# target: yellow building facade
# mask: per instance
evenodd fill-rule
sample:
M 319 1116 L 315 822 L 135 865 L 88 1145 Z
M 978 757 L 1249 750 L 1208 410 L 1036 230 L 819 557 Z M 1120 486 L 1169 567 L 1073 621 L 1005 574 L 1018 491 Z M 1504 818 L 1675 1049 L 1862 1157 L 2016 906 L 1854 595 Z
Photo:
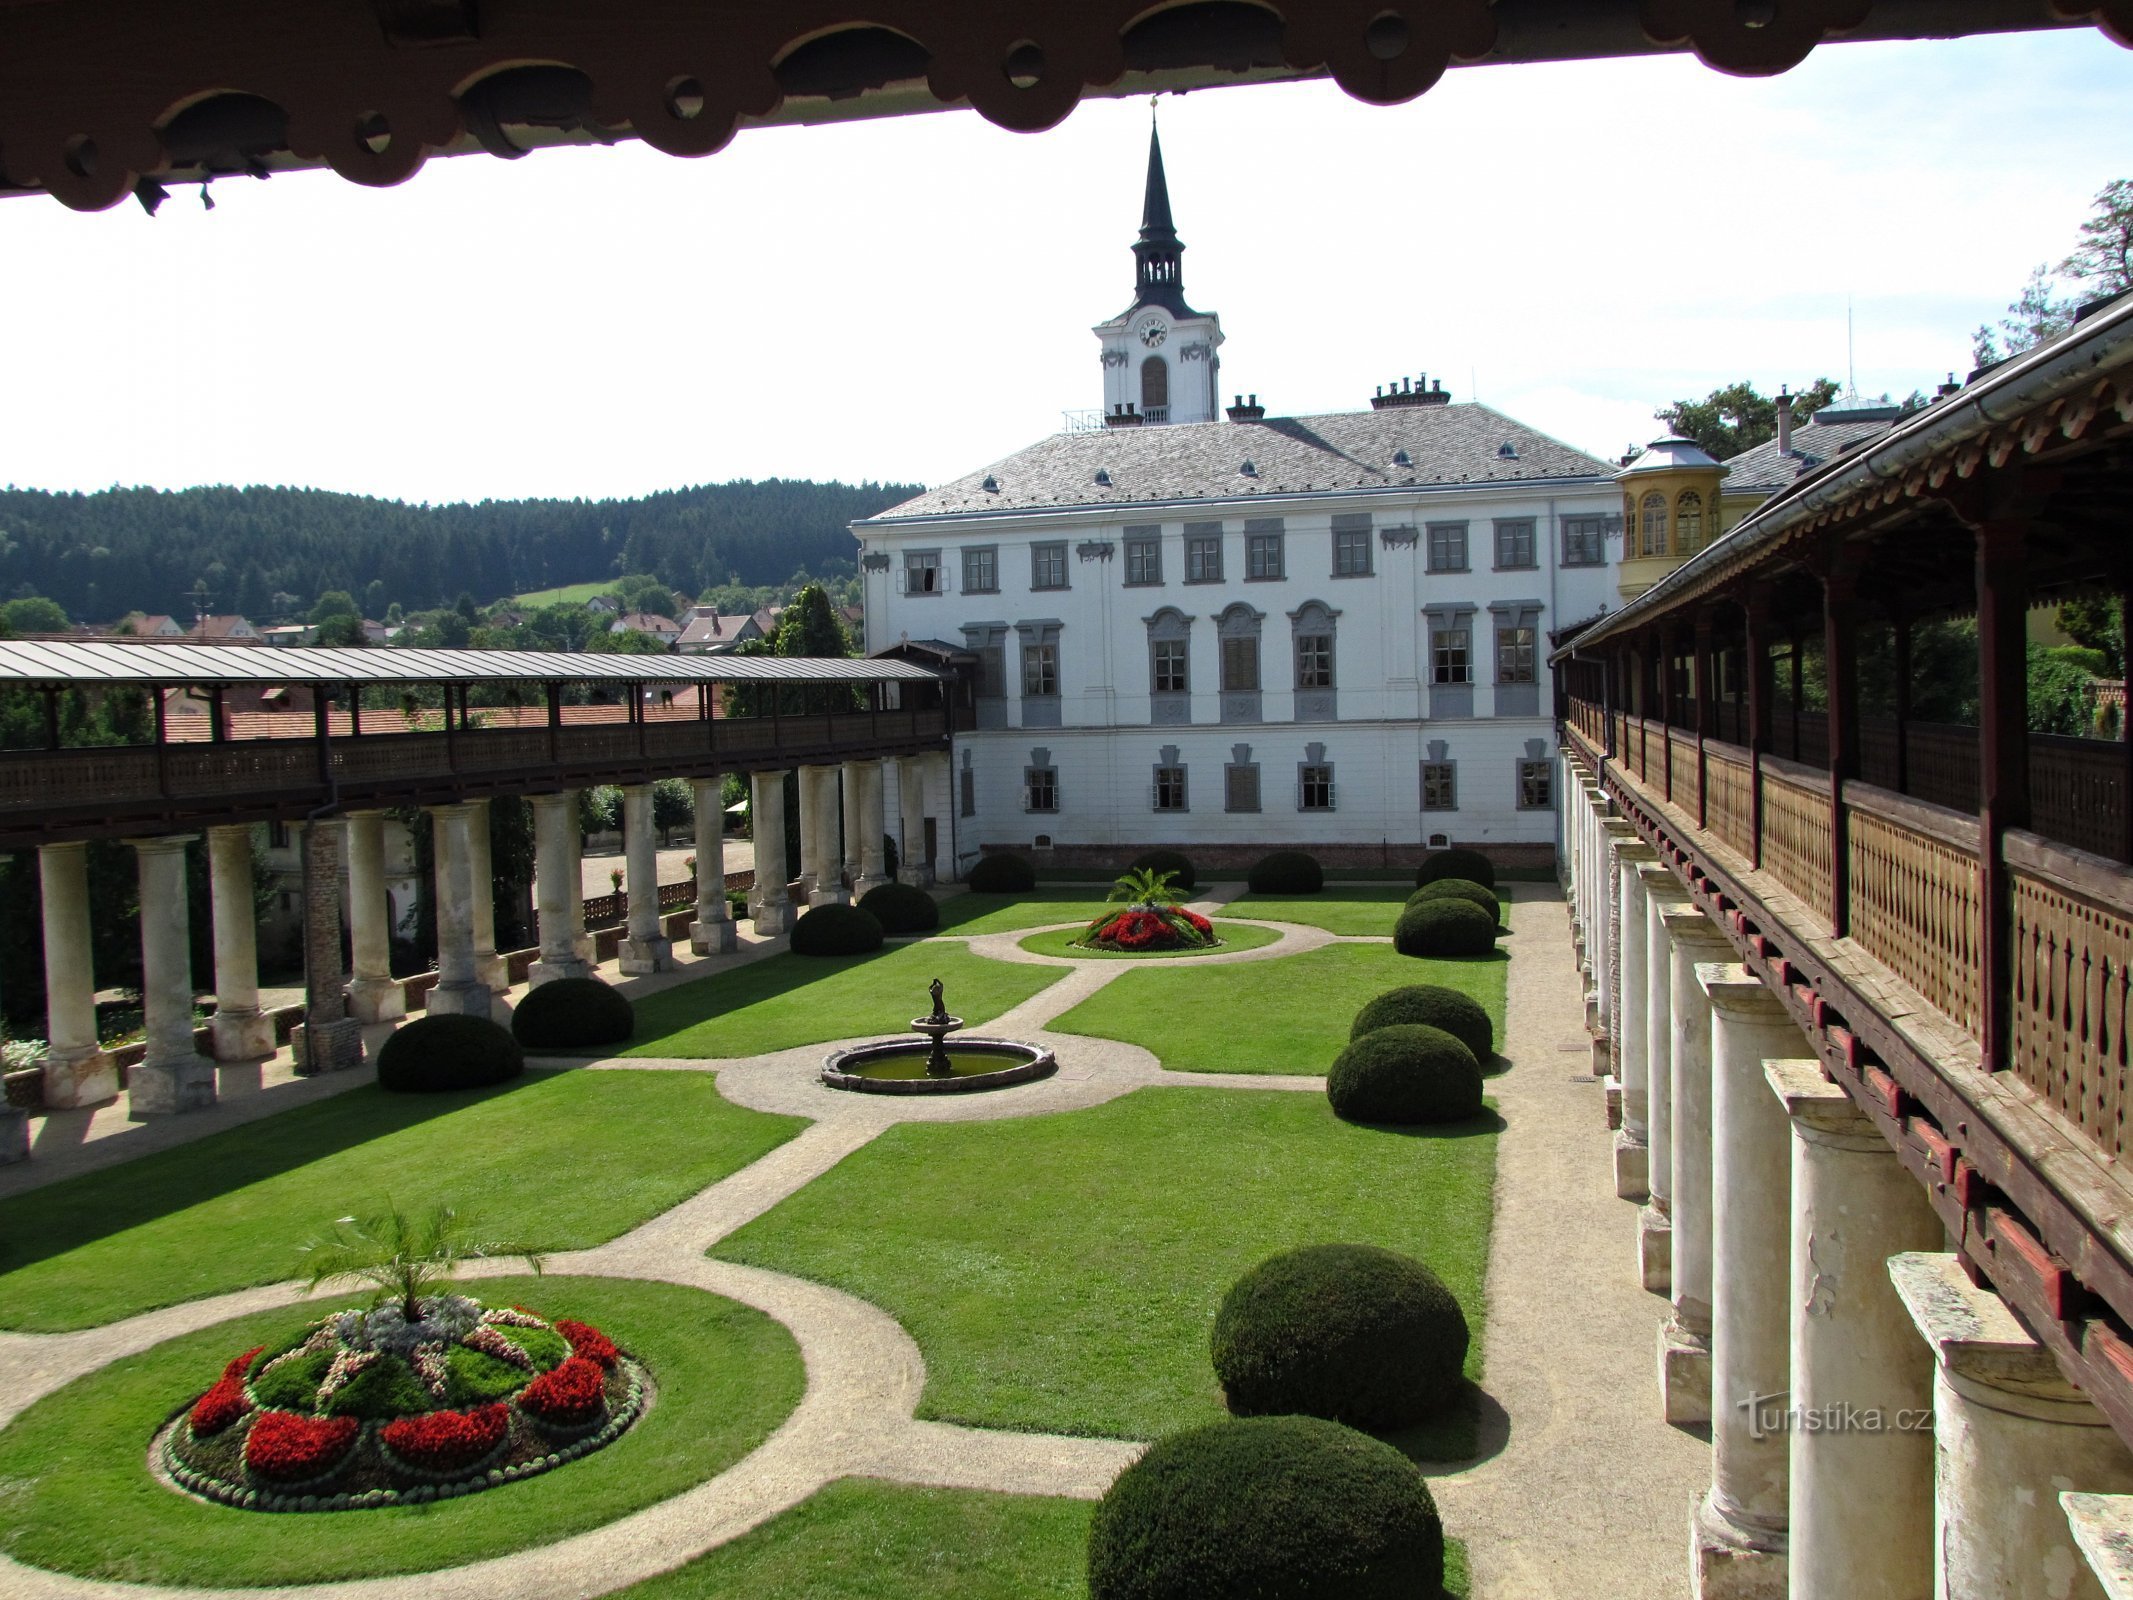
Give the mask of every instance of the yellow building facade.
M 1721 483 L 1729 470 L 1689 439 L 1671 436 L 1654 441 L 1615 477 L 1623 496 L 1623 553 L 1618 589 L 1624 602 L 1635 598 L 1720 534 Z

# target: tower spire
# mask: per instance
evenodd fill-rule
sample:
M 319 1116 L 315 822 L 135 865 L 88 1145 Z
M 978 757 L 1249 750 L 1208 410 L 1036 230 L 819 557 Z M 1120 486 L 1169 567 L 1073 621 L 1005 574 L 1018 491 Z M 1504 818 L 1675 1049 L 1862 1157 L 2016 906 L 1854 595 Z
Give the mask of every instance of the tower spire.
M 1181 258 L 1184 247 L 1175 232 L 1159 138 L 1151 108 L 1151 131 L 1142 220 L 1138 238 L 1132 248 L 1136 259 L 1136 304 L 1158 303 L 1180 314 L 1186 313 L 1182 292 Z

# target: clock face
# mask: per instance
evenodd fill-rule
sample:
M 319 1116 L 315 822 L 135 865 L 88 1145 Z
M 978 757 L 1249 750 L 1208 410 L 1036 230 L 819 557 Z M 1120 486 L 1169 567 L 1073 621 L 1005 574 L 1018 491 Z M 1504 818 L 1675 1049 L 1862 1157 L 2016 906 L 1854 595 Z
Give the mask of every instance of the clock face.
M 1151 317 L 1140 322 L 1137 333 L 1144 346 L 1151 349 L 1161 346 L 1167 338 L 1168 329 L 1166 324 L 1161 318 Z

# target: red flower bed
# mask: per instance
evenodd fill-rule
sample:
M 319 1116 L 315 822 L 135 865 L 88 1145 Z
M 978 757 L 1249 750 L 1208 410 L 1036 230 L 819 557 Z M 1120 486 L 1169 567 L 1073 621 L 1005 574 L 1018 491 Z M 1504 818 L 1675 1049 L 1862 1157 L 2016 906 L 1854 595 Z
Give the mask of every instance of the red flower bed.
M 569 1342 L 575 1355 L 594 1362 L 604 1369 L 613 1369 L 620 1352 L 611 1339 L 599 1330 L 586 1323 L 570 1319 L 560 1319 L 551 1326 Z
M 393 1420 L 381 1430 L 382 1441 L 393 1454 L 416 1469 L 435 1474 L 449 1474 L 469 1466 L 490 1454 L 502 1443 L 509 1429 L 509 1415 L 506 1406 L 496 1402 L 467 1413 L 445 1410 Z
M 1199 914 L 1175 905 L 1152 909 L 1135 907 L 1097 919 L 1084 936 L 1086 942 L 1132 951 L 1191 947 L 1214 941 L 1211 922 Z
M 605 1374 L 596 1361 L 576 1355 L 534 1380 L 517 1396 L 520 1407 L 538 1420 L 562 1427 L 581 1426 L 597 1417 L 604 1401 Z
M 255 1420 L 244 1444 L 245 1467 L 262 1477 L 290 1484 L 324 1477 L 350 1452 L 362 1425 L 354 1416 L 314 1418 L 283 1411 L 268 1411 Z
M 198 1401 L 189 1416 L 190 1427 L 196 1437 L 205 1437 L 221 1432 L 240 1418 L 250 1407 L 244 1392 L 243 1380 L 252 1362 L 265 1347 L 257 1346 L 229 1362 L 219 1379 Z
M 1202 915 L 1180 906 L 1177 911 L 1193 928 L 1196 932 L 1204 936 L 1212 936 L 1212 922 Z

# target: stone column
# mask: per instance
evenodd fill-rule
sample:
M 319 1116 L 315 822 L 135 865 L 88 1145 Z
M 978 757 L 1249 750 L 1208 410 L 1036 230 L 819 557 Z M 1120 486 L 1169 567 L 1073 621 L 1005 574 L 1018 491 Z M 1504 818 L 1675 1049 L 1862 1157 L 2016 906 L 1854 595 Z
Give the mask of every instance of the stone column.
M 374 1024 L 397 1020 L 406 1014 L 405 988 L 391 975 L 391 903 L 386 885 L 383 813 L 371 811 L 349 813 L 345 819 L 348 843 L 349 921 L 353 971 L 348 993 L 349 1012 L 359 1023 Z
M 1622 1091 L 1621 940 L 1620 922 L 1622 861 L 1618 852 L 1625 846 L 1640 843 L 1634 829 L 1626 819 L 1603 814 L 1598 842 L 1598 880 L 1595 886 L 1593 943 L 1594 955 L 1593 987 L 1597 1005 L 1597 1049 L 1600 1053 L 1594 1072 L 1612 1079 L 1608 1092 L 1613 1105 L 1611 1125 L 1620 1127 Z
M 620 974 L 630 976 L 673 970 L 672 943 L 663 935 L 659 904 L 656 838 L 653 827 L 653 793 L 650 785 L 624 786 L 624 836 L 627 896 L 627 927 L 618 953 Z
M 146 1048 L 143 1060 L 128 1071 L 129 1109 L 135 1115 L 174 1113 L 206 1108 L 216 1103 L 215 1063 L 198 1053 L 195 1041 L 185 846 L 195 835 L 175 835 L 131 840 L 137 856 L 143 965 L 142 994 Z
M 575 942 L 577 924 L 583 912 L 577 853 L 577 794 L 572 791 L 531 796 L 535 830 L 535 883 L 539 957 L 528 970 L 528 985 L 537 985 L 561 978 L 581 978 L 590 975 L 590 965 L 579 955 Z
M 1693 1516 L 1692 1587 L 1699 1600 L 1785 1596 L 1789 1489 L 1789 1446 L 1784 1421 L 1790 1377 L 1790 1130 L 1784 1110 L 1769 1090 L 1762 1063 L 1799 1057 L 1804 1040 L 1779 1001 L 1742 966 L 1714 964 L 1698 970 L 1712 1009 L 1713 1265 L 1712 1389 L 1713 1485 Z
M 1656 863 L 1637 869 L 1644 888 L 1647 911 L 1645 925 L 1647 1090 L 1648 1198 L 1639 1218 L 1639 1274 L 1644 1289 L 1659 1294 L 1670 1294 L 1672 1226 L 1672 1122 L 1671 1046 L 1673 1017 L 1672 990 L 1672 939 L 1667 926 L 1668 917 L 1692 906 L 1688 890 L 1666 867 Z
M 751 817 L 758 906 L 754 920 L 755 933 L 762 938 L 782 937 L 790 932 L 796 915 L 788 894 L 783 796 L 784 771 L 770 771 L 751 774 Z M 804 797 L 807 784 L 800 785 Z
M 697 891 L 695 919 L 690 932 L 691 949 L 705 955 L 729 953 L 737 947 L 737 931 L 726 896 L 725 879 L 723 779 L 717 773 L 692 779 Z
M 799 894 L 809 904 L 819 884 L 822 863 L 819 856 L 820 824 L 817 812 L 820 796 L 815 767 L 802 766 L 797 769 L 797 824 L 799 832 Z M 782 861 L 776 869 L 780 882 L 788 882 Z M 780 829 L 782 835 L 784 812 L 780 804 Z
M 487 1018 L 493 1017 L 492 992 L 478 974 L 473 941 L 473 899 L 469 837 L 471 808 L 463 802 L 429 807 L 433 821 L 438 981 L 427 994 L 427 1009 L 433 1014 L 464 1014 Z
M 571 929 L 570 942 L 578 961 L 583 962 L 588 976 L 596 965 L 597 939 L 586 930 L 583 872 L 585 838 L 575 815 L 569 831 L 571 863 L 568 872 L 569 921 Z
M 897 761 L 900 814 L 899 853 L 899 880 L 918 887 L 930 887 L 934 876 L 931 863 L 925 856 L 925 770 L 921 757 L 906 756 Z
M 858 829 L 859 845 L 857 871 L 853 886 L 855 899 L 862 897 L 872 889 L 888 881 L 885 844 L 887 832 L 884 767 L 880 760 L 871 760 L 856 764 L 860 795 Z M 847 768 L 847 783 L 851 781 L 852 768 Z
M 219 825 L 206 830 L 209 859 L 217 1008 L 210 1024 L 211 1046 L 216 1061 L 256 1061 L 274 1054 L 274 1025 L 260 1010 L 257 965 L 257 928 L 249 825 Z
M 878 764 L 871 761 L 847 761 L 842 763 L 841 780 L 842 810 L 842 881 L 849 886 L 854 901 L 862 891 L 859 887 L 867 839 L 865 816 L 866 788 L 865 770 Z M 874 851 L 878 859 L 880 849 L 877 830 Z
M 1644 868 L 1656 866 L 1657 851 L 1635 839 L 1618 840 L 1614 848 L 1618 902 L 1616 918 L 1616 1075 L 1620 1084 L 1622 1120 L 1614 1149 L 1615 1190 L 1620 1198 L 1642 1202 L 1648 1196 L 1648 1107 L 1649 1103 L 1648 996 L 1649 982 L 1647 932 L 1649 916 Z
M 2050 1596 L 2054 1600 L 2101 1600 L 2105 1593 L 2075 1543 L 2058 1497 L 2063 1493 L 2124 1494 L 2133 1491 L 2133 1459 L 2095 1406 L 2064 1377 L 2052 1355 L 2031 1337 L 1997 1296 L 1972 1284 L 1951 1253 L 1896 1254 L 1887 1264 L 1897 1292 L 1936 1363 L 1934 1386 L 1934 1600 L 1991 1600 Z
M 929 768 L 928 784 L 942 796 L 943 809 L 937 831 L 939 849 L 947 853 L 947 881 L 961 881 L 961 874 L 957 854 L 954 820 L 959 804 L 957 778 L 950 752 L 943 750 L 924 758 Z M 940 879 L 940 871 L 936 867 L 935 878 Z
M 1791 1319 L 1789 1567 L 1792 1592 L 1803 1596 L 1842 1595 L 1848 1600 L 1925 1600 L 1932 1582 L 1933 1449 L 1930 1428 L 1931 1359 L 1917 1338 L 1887 1271 L 1890 1256 L 1938 1245 L 1946 1234 L 1923 1189 L 1867 1117 L 1812 1059 L 1767 1061 L 1765 1076 L 1792 1123 L 1792 1205 L 1789 1294 Z
M 471 892 L 471 922 L 476 975 L 494 994 L 501 995 L 509 991 L 508 964 L 496 949 L 494 880 L 490 827 L 490 801 L 481 799 L 468 802 L 468 864 Z
M 842 805 L 839 768 L 834 765 L 805 769 L 803 779 L 811 773 L 817 790 L 813 810 L 814 830 L 813 859 L 816 864 L 809 904 L 848 904 L 849 896 L 845 883 L 842 860 Z
M 1670 1114 L 1670 1316 L 1659 1337 L 1660 1382 L 1665 1420 L 1676 1425 L 1711 1421 L 1712 1179 L 1711 1065 L 1712 1011 L 1698 974 L 1698 966 L 1730 964 L 1735 952 L 1719 928 L 1707 917 L 1687 906 L 1667 913 L 1672 1019 L 1669 1040 Z
M 119 1089 L 117 1071 L 99 1044 L 94 997 L 95 989 L 85 843 L 71 842 L 39 846 L 47 1023 L 47 1052 L 42 1068 L 44 1104 L 51 1109 L 71 1109 L 114 1099 Z
M 340 893 L 343 826 L 339 819 L 320 819 L 305 825 L 302 842 L 303 934 L 306 994 L 304 1021 L 292 1032 L 291 1047 L 295 1070 L 302 1076 L 351 1069 L 362 1062 L 361 1025 L 348 1015 L 346 995 L 348 975 L 343 963 Z

